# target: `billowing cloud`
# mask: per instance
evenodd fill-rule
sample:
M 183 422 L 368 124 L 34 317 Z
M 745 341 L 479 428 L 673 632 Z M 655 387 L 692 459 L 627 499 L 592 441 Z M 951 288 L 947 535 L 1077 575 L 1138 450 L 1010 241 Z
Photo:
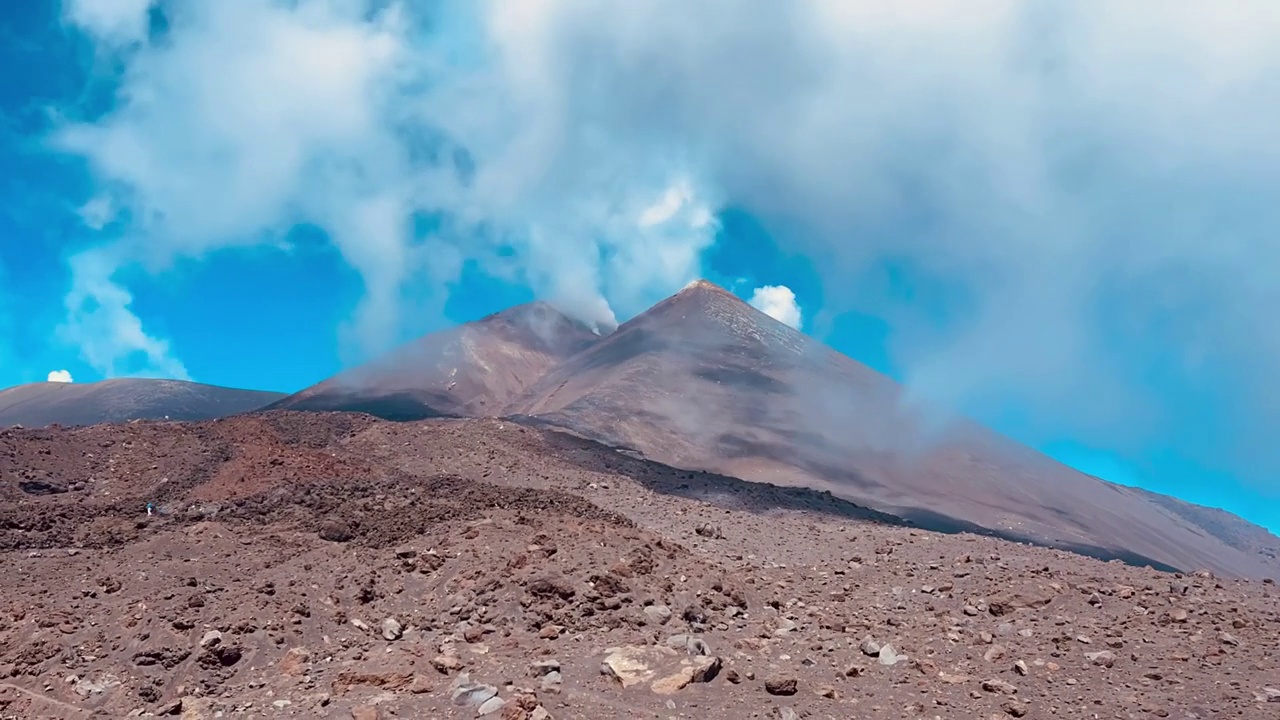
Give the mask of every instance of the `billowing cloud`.
M 72 383 L 73 379 L 71 373 L 67 370 L 57 370 L 49 372 L 47 376 L 47 382 L 54 383 Z
M 716 241 L 715 211 L 729 205 L 752 214 L 791 251 L 812 258 L 823 279 L 823 307 L 806 321 L 819 331 L 847 309 L 883 318 L 893 327 L 893 359 L 921 399 L 992 412 L 1017 405 L 1026 432 L 1137 446 L 1159 440 L 1195 457 L 1262 477 L 1280 469 L 1280 452 L 1265 431 L 1280 421 L 1280 388 L 1270 379 L 1280 360 L 1280 331 L 1267 314 L 1280 300 L 1279 206 L 1280 6 L 1270 0 L 1241 0 L 1226 7 L 1187 0 L 1046 4 L 993 0 L 799 0 L 742 7 L 738 1 L 484 0 L 472 3 L 413 3 L 390 0 L 168 0 L 165 36 L 153 40 L 101 18 L 77 22 L 109 48 L 132 36 L 114 110 L 61 131 L 60 148 L 86 159 L 125 228 L 121 240 L 77 268 L 67 333 L 87 339 L 95 368 L 180 368 L 131 312 L 118 269 L 130 265 L 160 270 L 174 259 L 267 240 L 303 220 L 321 226 L 366 284 L 353 326 L 363 346 L 376 347 L 394 332 L 405 287 L 451 281 L 468 258 L 605 327 L 700 276 L 700 252 Z M 429 232 L 413 231 L 418 217 L 433 217 Z M 1222 421 L 1202 423 L 1206 406 Z
M 755 289 L 749 301 L 750 305 L 776 320 L 795 329 L 800 329 L 802 322 L 802 314 L 794 293 L 791 289 L 785 286 L 766 285 Z

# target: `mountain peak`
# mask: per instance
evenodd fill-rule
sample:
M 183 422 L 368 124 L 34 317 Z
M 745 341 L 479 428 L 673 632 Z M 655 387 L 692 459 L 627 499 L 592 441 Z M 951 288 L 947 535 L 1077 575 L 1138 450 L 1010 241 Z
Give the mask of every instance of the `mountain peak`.
M 506 404 L 555 365 L 600 339 L 591 329 L 543 300 L 515 306 L 420 338 L 372 361 L 333 377 L 273 404 L 269 409 L 320 410 L 354 410 L 396 420 L 418 419 L 439 416 L 487 416 L 501 414 Z
M 630 331 L 661 334 L 671 338 L 681 337 L 684 342 L 705 343 L 744 342 L 756 347 L 767 347 L 770 352 L 791 355 L 800 351 L 807 342 L 806 336 L 760 311 L 723 287 L 700 278 L 623 324 L 614 334 Z
M 710 291 L 726 294 L 731 294 L 728 290 L 706 279 L 700 278 L 692 281 L 686 285 L 682 289 L 678 294 L 684 293 L 697 290 Z
M 678 300 L 686 301 L 694 299 L 702 299 L 714 303 L 728 302 L 749 310 L 749 305 L 736 295 L 724 287 L 704 279 L 698 279 L 689 283 L 676 293 L 653 307 L 657 308 L 667 302 Z

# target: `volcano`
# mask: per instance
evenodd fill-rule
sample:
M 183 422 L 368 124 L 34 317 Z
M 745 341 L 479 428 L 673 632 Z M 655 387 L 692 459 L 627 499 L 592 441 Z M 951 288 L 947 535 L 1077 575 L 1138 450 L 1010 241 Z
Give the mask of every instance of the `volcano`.
M 610 335 L 556 366 L 509 407 L 521 421 L 556 427 L 678 467 L 711 471 L 750 480 L 825 490 L 851 501 L 937 530 L 978 532 L 1083 552 L 1093 556 L 1169 568 L 1209 568 L 1237 575 L 1261 576 L 1274 571 L 1274 560 L 1259 542 L 1235 543 L 1220 521 L 1196 522 L 1209 514 L 1186 512 L 1152 494 L 1115 485 L 1076 471 L 971 421 L 957 420 L 943 424 L 905 403 L 903 388 L 890 378 L 761 313 L 722 288 L 700 280 L 623 325 Z
M 415 420 L 436 417 L 470 417 L 495 416 L 505 413 L 509 403 L 560 362 L 588 347 L 600 338 L 587 327 L 542 301 L 521 305 L 421 338 L 380 359 L 324 381 L 272 404 L 265 409 L 363 412 L 390 420 Z
M 758 482 L 820 490 L 932 530 L 981 533 L 1164 569 L 1205 569 L 1250 578 L 1277 574 L 1280 539 L 1239 518 L 1085 475 L 970 420 L 937 416 L 914 406 L 896 381 L 773 319 L 713 283 L 697 281 L 602 337 L 544 302 L 523 305 L 422 338 L 389 355 L 273 403 L 264 409 L 364 412 L 384 419 L 408 421 L 440 417 L 497 417 L 569 433 L 681 469 L 705 471 Z
M 55 424 L 70 426 L 79 426 L 135 420 L 206 420 L 232 415 L 257 409 L 283 396 L 279 393 L 229 388 L 174 380 L 121 378 L 92 383 L 34 383 L 0 390 L 0 426 L 40 427 Z

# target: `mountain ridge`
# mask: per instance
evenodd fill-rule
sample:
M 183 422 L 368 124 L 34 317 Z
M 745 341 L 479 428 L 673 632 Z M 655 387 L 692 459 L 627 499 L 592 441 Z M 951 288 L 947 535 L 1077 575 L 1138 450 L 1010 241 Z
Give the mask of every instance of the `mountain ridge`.
M 234 388 L 175 380 L 143 378 L 114 378 L 91 383 L 32 383 L 0 390 L 0 426 L 90 425 L 107 422 L 122 422 L 134 420 L 205 420 L 255 410 L 284 395 L 275 392 Z
M 1083 474 L 967 418 L 957 416 L 940 432 L 935 421 L 903 401 L 905 389 L 893 379 L 768 316 L 720 286 L 699 279 L 603 336 L 545 302 L 525 303 L 415 340 L 380 358 L 289 395 L 217 389 L 240 394 L 238 403 L 206 403 L 199 412 L 164 412 L 172 419 L 196 419 L 281 410 L 362 412 L 389 420 L 411 421 L 442 417 L 500 418 L 574 434 L 678 468 L 718 473 L 750 481 L 815 489 L 929 529 L 990 534 L 1133 563 L 1188 570 L 1206 567 L 1231 575 L 1274 576 L 1280 565 L 1280 538 L 1238 516 Z M 158 414 L 125 402 L 106 420 L 99 401 L 94 421 L 117 421 Z M 147 387 L 214 387 L 158 381 L 110 381 L 78 388 Z M 26 391 L 0 391 L 0 417 L 40 402 L 3 404 Z M 62 404 L 62 421 L 73 420 Z

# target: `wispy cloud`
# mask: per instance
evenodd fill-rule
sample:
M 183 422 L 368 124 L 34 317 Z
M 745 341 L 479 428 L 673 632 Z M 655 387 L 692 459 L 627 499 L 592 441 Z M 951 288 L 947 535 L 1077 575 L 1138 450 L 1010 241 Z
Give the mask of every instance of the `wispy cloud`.
M 375 348 L 393 334 L 405 285 L 450 280 L 465 257 L 524 282 L 602 326 L 627 316 L 699 275 L 699 253 L 715 240 L 714 210 L 730 203 L 755 215 L 793 250 L 813 257 L 824 279 L 825 312 L 808 320 L 816 328 L 835 311 L 857 310 L 887 319 L 894 329 L 895 359 L 922 398 L 959 405 L 1010 400 L 1029 408 L 1028 431 L 1143 444 L 1155 435 L 1253 474 L 1280 466 L 1263 430 L 1280 421 L 1280 394 L 1270 376 L 1280 360 L 1280 333 L 1267 315 L 1278 300 L 1280 151 L 1280 7 L 1270 0 L 1241 0 L 1227 6 L 1175 0 L 1096 4 L 947 1 L 799 0 L 742 7 L 740 2 L 549 0 L 427 4 L 349 0 L 171 0 L 165 38 L 119 49 L 125 68 L 114 112 L 62 130 L 61 148 L 87 159 L 128 228 L 101 264 L 78 265 L 69 331 L 102 340 L 92 364 L 174 369 L 174 362 L 133 316 L 115 270 L 261 241 L 303 219 L 320 225 L 365 281 L 367 293 L 355 319 L 364 345 Z M 138 35 L 136 23 L 70 16 L 109 48 Z M 1215 426 L 1178 420 L 1208 399 L 1215 404 Z M 887 264 L 911 292 L 886 291 Z M 432 232 L 415 235 L 413 217 L 435 217 Z
M 147 39 L 149 24 L 149 10 L 154 0 L 63 0 L 63 13 L 66 20 L 90 33 L 101 42 L 113 45 L 137 43 Z

